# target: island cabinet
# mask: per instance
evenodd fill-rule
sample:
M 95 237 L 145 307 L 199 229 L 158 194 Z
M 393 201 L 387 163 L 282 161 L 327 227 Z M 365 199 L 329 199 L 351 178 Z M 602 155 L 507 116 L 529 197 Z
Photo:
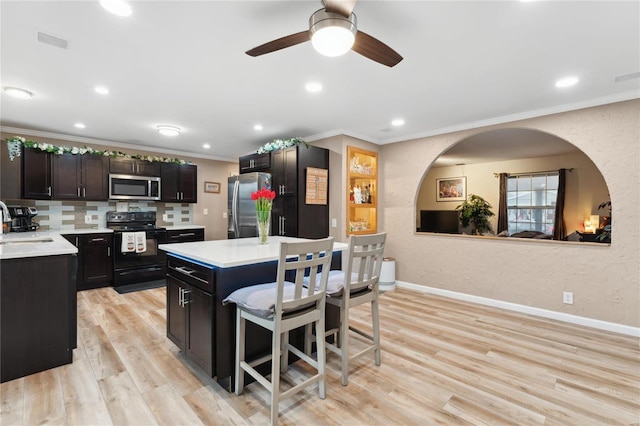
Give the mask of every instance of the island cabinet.
M 247 155 L 239 158 L 239 170 L 240 174 L 247 173 L 262 171 L 269 171 L 271 168 L 271 153 L 262 153 L 260 154 L 256 153 L 254 154 Z
M 22 160 L 22 198 L 29 199 L 51 199 L 52 194 L 51 171 L 51 153 L 31 148 L 24 148 L 21 156 Z
M 108 157 L 89 154 L 77 155 L 67 153 L 62 155 L 52 155 L 51 160 L 52 184 L 52 199 L 58 199 L 102 201 L 108 201 L 108 181 L 109 161 Z
M 197 203 L 197 166 L 187 164 L 183 165 L 175 163 L 161 163 L 161 201 L 168 202 Z
M 156 177 L 160 177 L 161 170 L 160 169 L 160 162 L 152 162 L 144 160 L 128 158 L 111 158 L 109 168 L 110 173 L 118 174 L 147 176 Z
M 5 382 L 72 362 L 72 351 L 76 346 L 76 294 L 75 290 L 76 256 L 67 254 L 46 256 L 5 259 L 0 261 L 0 382 Z
M 214 327 L 213 304 L 213 298 L 214 278 L 212 269 L 194 262 L 171 256 L 167 257 L 167 336 L 174 343 L 196 364 L 211 377 L 213 377 L 213 331 Z
M 77 291 L 109 286 L 112 284 L 113 276 L 113 262 L 112 253 L 113 235 L 110 233 L 91 233 L 89 234 L 71 234 L 63 235 L 66 239 L 78 248 L 78 275 L 76 287 Z
M 325 203 L 308 203 L 306 199 L 308 168 L 329 170 L 329 150 L 312 146 L 308 147 L 299 145 L 272 152 L 271 168 L 272 178 L 272 188 L 276 193 L 276 197 L 273 202 L 271 231 L 272 235 L 318 239 L 329 236 L 328 186 Z

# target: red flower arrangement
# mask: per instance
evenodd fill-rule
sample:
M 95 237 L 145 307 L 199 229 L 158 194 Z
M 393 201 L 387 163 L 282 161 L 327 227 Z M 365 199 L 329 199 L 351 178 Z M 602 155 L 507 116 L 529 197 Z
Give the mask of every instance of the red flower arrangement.
M 270 211 L 271 209 L 273 200 L 276 196 L 275 191 L 270 190 L 266 188 L 262 188 L 261 190 L 255 191 L 251 193 L 251 199 L 256 201 L 256 211 Z

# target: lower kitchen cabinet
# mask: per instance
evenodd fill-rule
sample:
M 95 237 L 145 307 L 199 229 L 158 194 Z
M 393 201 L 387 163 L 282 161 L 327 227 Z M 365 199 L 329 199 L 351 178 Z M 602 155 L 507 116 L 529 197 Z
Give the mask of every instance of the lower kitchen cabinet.
M 171 230 L 167 230 L 167 243 L 178 243 L 189 242 L 204 241 L 204 228 L 189 228 L 191 229 Z
M 167 289 L 167 337 L 180 348 L 184 354 L 211 377 L 213 377 L 213 333 L 214 327 L 213 304 L 213 296 L 211 292 L 213 288 L 213 276 L 211 270 L 181 259 L 169 257 L 168 262 Z
M 64 235 L 64 237 L 78 248 L 78 270 L 77 291 L 108 286 L 112 285 L 113 273 L 113 262 L 112 253 L 113 235 L 109 233 L 92 233 L 90 234 L 76 234 Z

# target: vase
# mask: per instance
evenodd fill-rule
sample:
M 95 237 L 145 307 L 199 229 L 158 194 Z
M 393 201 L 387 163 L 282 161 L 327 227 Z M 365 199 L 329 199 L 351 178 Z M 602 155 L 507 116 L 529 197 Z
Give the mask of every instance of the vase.
M 271 220 L 270 218 L 271 214 L 271 210 L 256 210 L 257 215 L 258 235 L 258 240 L 259 244 L 267 244 L 269 235 L 270 225 Z

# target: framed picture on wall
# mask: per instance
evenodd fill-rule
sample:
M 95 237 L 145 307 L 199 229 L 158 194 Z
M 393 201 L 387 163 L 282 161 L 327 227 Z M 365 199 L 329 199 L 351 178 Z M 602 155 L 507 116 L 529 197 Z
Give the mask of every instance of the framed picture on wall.
M 214 182 L 209 182 L 205 181 L 204 184 L 204 192 L 209 193 L 220 193 L 220 183 Z
M 466 198 L 466 177 L 454 177 L 452 178 L 446 178 L 436 179 L 436 201 L 440 202 L 443 201 L 464 201 Z

